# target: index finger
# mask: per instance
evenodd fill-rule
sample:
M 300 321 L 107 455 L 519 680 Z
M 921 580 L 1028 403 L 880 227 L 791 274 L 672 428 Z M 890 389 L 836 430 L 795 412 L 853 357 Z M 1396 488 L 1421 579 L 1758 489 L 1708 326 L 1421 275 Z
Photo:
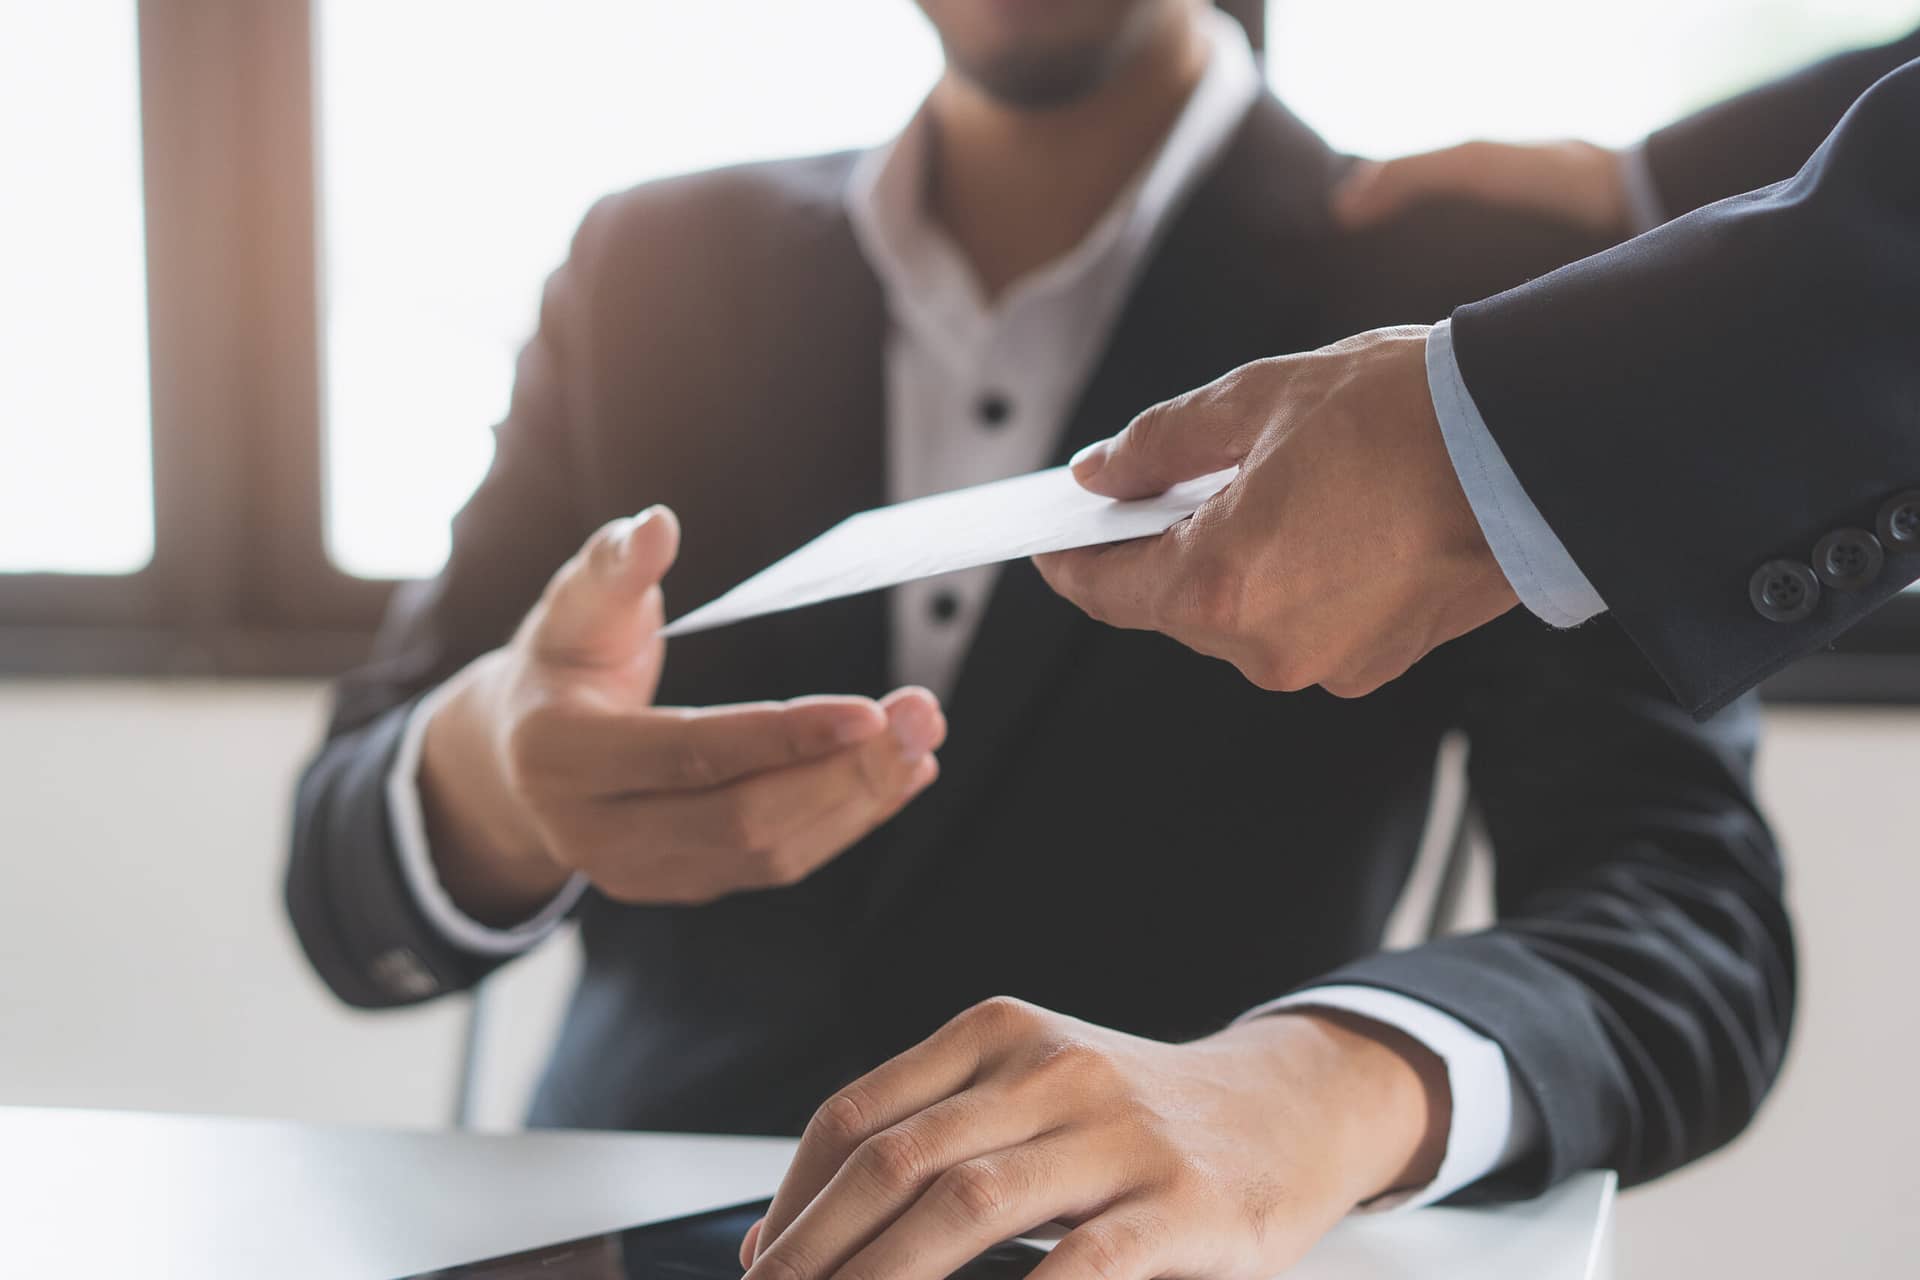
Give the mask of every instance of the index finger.
M 986 1063 L 992 1041 L 977 1032 L 983 1018 L 973 1011 L 954 1019 L 925 1040 L 842 1089 L 820 1107 L 810 1121 L 755 1241 L 762 1255 L 835 1177 L 851 1156 L 868 1139 L 964 1089 Z
M 557 771 L 592 793 L 697 791 L 723 785 L 757 774 L 809 763 L 873 738 L 887 728 L 887 713 L 873 700 L 858 697 L 816 696 L 792 700 L 698 708 L 655 708 L 613 713 L 579 710 L 558 717 L 549 730 L 564 740 L 556 744 Z
M 1163 630 L 1159 605 L 1166 587 L 1178 570 L 1174 562 L 1175 540 L 1171 532 L 1125 542 L 1052 553 L 1033 558 L 1038 571 L 1054 591 L 1099 622 L 1121 629 Z

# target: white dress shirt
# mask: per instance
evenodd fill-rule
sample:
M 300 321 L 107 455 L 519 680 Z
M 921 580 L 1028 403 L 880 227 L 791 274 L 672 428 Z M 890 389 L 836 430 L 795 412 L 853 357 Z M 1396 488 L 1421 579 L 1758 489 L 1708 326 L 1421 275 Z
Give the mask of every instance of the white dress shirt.
M 1245 35 L 1234 20 L 1214 12 L 1207 18 L 1213 48 L 1205 74 L 1155 156 L 1078 246 L 988 301 L 964 257 L 923 209 L 930 121 L 924 109 L 894 141 L 861 157 L 847 191 L 848 213 L 863 253 L 883 286 L 890 320 L 885 357 L 889 500 L 898 501 L 1032 471 L 1047 464 L 1138 275 L 1185 199 L 1213 164 L 1262 90 L 1260 76 Z M 1420 1205 L 1446 1196 L 1532 1149 L 1538 1124 L 1528 1101 L 1514 1086 L 1505 1054 L 1494 1042 L 1427 1004 L 1383 990 L 1332 985 L 1301 992 L 1248 1013 L 1249 1018 L 1304 1004 L 1342 1009 L 1404 1031 L 1445 1061 L 1452 1094 L 1452 1124 L 1444 1163 L 1433 1183 L 1393 1202 Z M 489 928 L 463 913 L 439 883 L 428 847 L 416 780 L 425 726 L 434 706 L 430 697 L 413 713 L 388 782 L 389 810 L 404 875 L 425 917 L 450 941 L 481 954 L 503 956 L 526 950 L 555 928 L 587 887 L 580 876 L 534 917 L 511 929 Z M 1000 569 L 988 566 L 894 588 L 890 604 L 894 680 L 949 695 Z

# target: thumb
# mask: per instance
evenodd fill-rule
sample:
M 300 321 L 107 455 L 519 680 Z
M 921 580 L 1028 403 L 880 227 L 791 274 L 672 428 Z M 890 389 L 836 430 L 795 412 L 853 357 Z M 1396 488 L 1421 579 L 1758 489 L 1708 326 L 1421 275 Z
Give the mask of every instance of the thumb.
M 1153 406 L 1134 418 L 1116 437 L 1088 446 L 1073 457 L 1070 470 L 1084 489 L 1123 501 L 1156 495 L 1181 482 L 1240 464 L 1247 453 L 1246 442 L 1259 424 L 1244 419 L 1244 397 L 1232 393 L 1242 380 L 1243 371 L 1235 371 L 1215 383 Z
M 631 660 L 654 642 L 663 621 L 664 603 L 660 582 L 676 557 L 680 533 L 676 516 L 665 506 L 655 506 L 633 517 L 610 522 L 595 533 L 582 549 L 558 571 L 529 621 L 529 641 L 537 655 L 553 662 L 609 667 Z

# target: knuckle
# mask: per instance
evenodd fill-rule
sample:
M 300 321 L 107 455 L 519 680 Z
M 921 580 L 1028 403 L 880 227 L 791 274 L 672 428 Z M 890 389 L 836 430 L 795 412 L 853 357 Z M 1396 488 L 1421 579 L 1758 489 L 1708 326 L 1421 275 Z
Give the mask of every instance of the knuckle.
M 722 772 L 709 750 L 695 737 L 687 735 L 668 755 L 669 783 L 677 789 L 692 790 L 703 790 L 719 785 L 723 780 Z
M 1038 1010 L 1026 1002 L 1010 996 L 995 996 L 971 1007 L 961 1015 L 961 1020 L 968 1030 L 985 1040 L 998 1041 L 1017 1037 L 1031 1030 L 1037 1024 Z
M 1313 684 L 1311 678 L 1303 674 L 1296 664 L 1279 655 L 1259 654 L 1236 663 L 1242 673 L 1251 683 L 1268 692 L 1297 692 Z
M 776 1245 L 755 1262 L 755 1270 L 767 1280 L 808 1280 L 810 1273 L 803 1258 L 799 1257 L 796 1249 L 791 1245 L 784 1242 Z
M 725 848 L 743 857 L 748 864 L 756 869 L 763 869 L 771 864 L 771 847 L 767 837 L 769 825 L 753 789 L 742 787 L 727 796 L 716 818 L 716 838 Z
M 871 1182 L 889 1192 L 907 1191 L 920 1185 L 930 1175 L 929 1154 L 918 1136 L 910 1128 L 896 1127 L 875 1135 L 864 1142 L 856 1153 L 855 1161 Z
M 1160 445 L 1170 419 L 1172 401 L 1160 401 L 1139 412 L 1123 429 L 1118 445 L 1131 451 L 1150 451 Z
M 1217 1181 L 1214 1171 L 1202 1160 L 1190 1155 L 1181 1155 L 1174 1160 L 1166 1180 L 1167 1193 L 1176 1201 L 1189 1204 L 1206 1202 L 1212 1197 Z
M 1061 1083 L 1079 1089 L 1091 1088 L 1109 1079 L 1114 1071 L 1114 1065 L 1109 1055 L 1098 1046 L 1080 1038 L 1063 1038 L 1048 1043 L 1038 1056 L 1033 1074 L 1041 1079 Z
M 1136 1255 L 1135 1233 L 1129 1229 L 1102 1222 L 1095 1222 L 1082 1227 L 1071 1235 L 1059 1248 L 1069 1251 L 1070 1260 L 1080 1269 L 1102 1280 L 1124 1280 L 1130 1273 L 1128 1269 Z
M 790 887 L 799 883 L 811 873 L 812 865 L 797 849 L 781 846 L 757 850 L 753 855 L 756 869 L 762 882 L 771 887 Z
M 871 801 L 891 799 L 898 789 L 896 776 L 900 766 L 899 753 L 893 746 L 889 737 L 884 737 L 871 748 L 854 752 L 848 764 L 851 795 Z
M 957 1165 L 941 1176 L 937 1188 L 942 1201 L 962 1227 L 987 1226 L 1000 1222 L 1011 1209 L 1014 1190 L 1006 1173 L 988 1159 L 973 1159 Z
M 604 572 L 612 567 L 618 544 L 617 535 L 625 521 L 615 520 L 600 527 L 589 538 L 583 549 L 581 557 L 586 567 L 595 572 Z
M 1271 357 L 1237 367 L 1191 393 L 1193 407 L 1227 420 L 1238 416 L 1244 407 L 1255 401 L 1259 394 L 1259 386 L 1275 358 Z
M 862 1084 L 855 1082 L 829 1098 L 814 1114 L 807 1127 L 809 1137 L 837 1151 L 849 1150 L 864 1140 L 872 1130 L 871 1106 Z
M 1217 635 L 1232 636 L 1240 634 L 1245 616 L 1243 580 L 1239 574 L 1212 553 L 1196 557 L 1188 572 L 1185 603 L 1200 626 Z

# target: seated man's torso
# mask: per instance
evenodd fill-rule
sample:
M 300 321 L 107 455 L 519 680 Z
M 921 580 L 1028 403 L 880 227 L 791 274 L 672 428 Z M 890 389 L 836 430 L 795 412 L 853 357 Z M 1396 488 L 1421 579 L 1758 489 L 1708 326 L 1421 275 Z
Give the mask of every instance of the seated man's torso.
M 1007 993 L 1120 1029 L 1163 1038 L 1189 1038 L 1376 946 L 1426 824 L 1436 742 L 1507 661 L 1551 656 L 1558 639 L 1527 619 L 1511 618 L 1436 655 L 1406 679 L 1365 700 L 1261 693 L 1230 668 L 1152 634 L 1106 630 L 1052 595 L 1025 563 L 1001 572 L 946 701 L 951 729 L 940 782 L 896 820 L 800 885 L 695 907 L 627 908 L 590 894 L 583 917 L 587 967 L 533 1116 L 542 1124 L 791 1132 L 831 1090 L 981 998 Z M 839 202 L 852 160 L 832 156 L 683 179 L 615 197 L 589 220 L 593 295 L 578 326 L 568 465 L 583 528 L 660 500 L 675 506 L 686 530 L 684 557 L 666 583 L 673 611 L 698 604 L 852 512 L 886 500 L 885 304 Z M 1310 349 L 1369 326 L 1437 321 L 1454 305 L 1518 282 L 1594 248 L 1574 232 L 1494 212 L 1438 206 L 1364 238 L 1334 231 L 1325 198 L 1341 163 L 1276 103 L 1263 98 L 1168 228 L 1051 452 L 1056 463 L 1152 404 L 1261 356 Z M 886 598 L 867 596 L 672 642 L 660 702 L 695 705 L 826 692 L 880 693 L 892 682 Z

